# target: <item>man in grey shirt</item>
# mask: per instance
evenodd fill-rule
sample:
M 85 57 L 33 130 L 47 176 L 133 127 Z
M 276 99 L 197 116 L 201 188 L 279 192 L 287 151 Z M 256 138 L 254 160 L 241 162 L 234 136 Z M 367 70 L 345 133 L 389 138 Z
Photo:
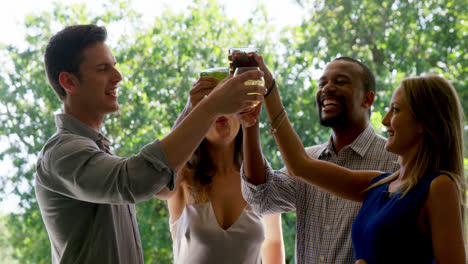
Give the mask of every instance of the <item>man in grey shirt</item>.
M 266 89 L 262 86 L 244 86 L 244 81 L 258 78 L 264 74 L 259 71 L 253 71 L 227 80 L 212 90 L 170 134 L 145 146 L 138 154 L 128 158 L 118 157 L 110 153 L 108 139 L 99 132 L 105 115 L 118 110 L 117 95 L 118 84 L 122 79 L 120 72 L 115 68 L 116 60 L 105 43 L 107 35 L 105 28 L 92 25 L 76 25 L 64 29 L 51 38 L 46 48 L 44 62 L 49 82 L 64 106 L 64 113 L 56 116 L 57 131 L 45 144 L 38 158 L 35 190 L 41 213 L 51 242 L 53 263 L 144 263 L 135 213 L 134 203 L 147 200 L 155 195 L 161 197 L 169 194 L 174 187 L 178 170 L 182 168 L 218 116 L 247 110 L 256 101 L 263 101 L 263 96 L 246 94 L 255 93 L 265 94 Z

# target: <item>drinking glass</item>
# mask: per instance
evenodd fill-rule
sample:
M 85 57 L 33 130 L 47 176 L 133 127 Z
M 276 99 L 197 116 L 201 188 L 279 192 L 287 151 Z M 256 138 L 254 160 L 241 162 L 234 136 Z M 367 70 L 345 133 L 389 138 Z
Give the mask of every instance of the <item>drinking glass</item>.
M 209 76 L 214 77 L 218 79 L 218 83 L 220 82 L 229 75 L 229 68 L 227 67 L 216 67 L 214 68 L 210 68 L 200 71 L 199 75 L 202 76 Z
M 234 73 L 234 77 L 245 72 L 255 70 L 260 70 L 259 67 L 237 67 Z M 244 85 L 257 85 L 264 86 L 264 78 L 262 77 L 258 78 L 260 79 L 252 80 L 248 80 L 244 82 Z M 255 107 L 258 105 L 259 101 L 258 101 L 253 104 L 253 107 Z M 248 95 L 252 95 L 255 94 L 260 95 L 262 94 L 256 93 L 248 93 Z
M 231 48 L 229 49 L 229 53 L 228 60 L 231 61 L 230 66 L 230 67 L 233 72 L 239 67 L 259 67 L 258 63 L 254 60 L 253 54 L 257 53 L 259 50 L 259 48 L 247 47 L 243 47 L 239 48 Z

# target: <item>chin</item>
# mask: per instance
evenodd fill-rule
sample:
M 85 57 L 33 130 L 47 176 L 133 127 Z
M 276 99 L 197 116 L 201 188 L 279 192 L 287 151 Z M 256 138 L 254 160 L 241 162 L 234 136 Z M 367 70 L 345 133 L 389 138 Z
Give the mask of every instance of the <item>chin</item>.
M 321 117 L 319 121 L 322 126 L 329 127 L 335 127 L 341 125 L 339 124 L 343 124 L 342 120 L 338 117 L 340 116 L 334 116 L 332 117 L 322 118 Z
M 225 133 L 219 133 L 217 136 L 217 141 L 225 143 L 228 142 L 233 141 L 235 137 L 235 134 L 234 137 L 231 133 L 227 132 Z
M 208 142 L 213 145 L 227 145 L 232 143 L 233 141 L 234 140 L 230 140 L 227 138 L 213 138 L 211 139 L 207 139 Z
M 391 152 L 391 148 L 389 147 L 388 142 L 387 142 L 385 146 L 386 147 L 384 147 L 387 152 Z
M 109 113 L 113 113 L 119 110 L 119 105 L 117 104 L 114 105 L 109 108 Z
M 385 144 L 385 149 L 386 151 L 394 154 L 401 155 L 401 153 L 400 153 L 401 151 L 399 151 L 393 147 L 392 146 L 392 145 L 387 142 L 386 146 Z
M 110 109 L 106 109 L 105 111 L 102 112 L 106 115 L 109 115 L 114 113 L 118 111 L 118 107 Z

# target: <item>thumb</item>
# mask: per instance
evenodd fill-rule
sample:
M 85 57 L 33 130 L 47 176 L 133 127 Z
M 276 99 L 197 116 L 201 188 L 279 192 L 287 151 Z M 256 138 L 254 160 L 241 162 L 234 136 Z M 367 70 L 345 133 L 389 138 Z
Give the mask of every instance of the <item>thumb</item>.
M 359 260 L 358 260 L 354 263 L 357 264 L 367 264 L 367 262 L 365 260 L 361 259 Z

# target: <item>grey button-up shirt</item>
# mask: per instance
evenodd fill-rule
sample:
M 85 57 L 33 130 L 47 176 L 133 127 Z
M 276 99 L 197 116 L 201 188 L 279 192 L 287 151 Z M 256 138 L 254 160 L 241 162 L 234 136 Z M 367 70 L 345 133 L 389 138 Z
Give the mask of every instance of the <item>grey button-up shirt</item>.
M 47 142 L 39 155 L 35 180 L 35 190 L 40 210 L 52 245 L 52 263 L 144 263 L 139 233 L 136 220 L 134 203 L 147 200 L 165 187 L 172 189 L 177 174 L 170 168 L 165 152 L 158 140 L 145 146 L 138 154 L 128 158 L 118 157 L 108 153 L 108 141 L 104 136 L 70 115 L 60 113 L 56 118 L 57 131 Z

